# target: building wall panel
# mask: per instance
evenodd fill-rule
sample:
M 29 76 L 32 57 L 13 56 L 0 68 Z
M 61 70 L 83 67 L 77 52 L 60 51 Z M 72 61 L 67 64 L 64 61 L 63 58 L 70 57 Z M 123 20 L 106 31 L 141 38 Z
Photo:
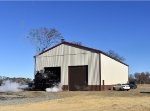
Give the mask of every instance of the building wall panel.
M 64 85 L 68 85 L 68 66 L 88 65 L 88 85 L 99 85 L 99 54 L 89 51 L 78 48 L 63 44 L 60 45 L 36 57 L 36 71 L 39 71 L 44 69 L 44 67 L 54 67 L 61 66 L 61 83 Z
M 127 83 L 128 81 L 128 66 L 125 65 L 120 63 L 120 62 L 117 61 L 109 57 L 104 55 L 105 54 L 101 54 L 101 84 L 103 84 L 102 82 L 104 79 L 104 84 L 107 85 L 109 85 L 121 83 Z

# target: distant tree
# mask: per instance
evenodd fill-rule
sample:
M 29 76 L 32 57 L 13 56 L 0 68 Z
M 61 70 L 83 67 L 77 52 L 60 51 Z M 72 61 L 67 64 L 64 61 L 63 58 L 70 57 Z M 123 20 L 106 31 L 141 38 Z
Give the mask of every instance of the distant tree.
M 134 84 L 135 80 L 134 75 L 132 74 L 130 74 L 129 77 L 129 82 L 133 82 Z
M 142 84 L 146 84 L 147 78 L 146 79 L 146 75 L 143 71 L 140 75 L 141 84 L 144 83 Z
M 140 73 L 136 73 L 138 72 L 134 73 L 134 75 L 136 83 L 140 83 L 140 76 L 139 78 Z
M 150 84 L 150 73 L 148 72 L 143 72 L 139 73 L 134 73 L 134 75 L 133 75 L 135 79 L 135 82 L 139 84 Z M 129 79 L 130 81 L 130 77 L 129 75 Z
M 22 83 L 31 83 L 33 80 L 29 78 L 23 78 L 19 77 L 15 78 L 17 77 L 9 78 L 11 77 L 0 76 L 0 86 L 3 82 L 4 81 L 9 80 L 13 82 Z
M 27 37 L 31 42 L 34 46 L 37 53 L 44 51 L 46 49 L 53 44 L 60 42 L 60 40 L 64 37 L 54 28 L 49 29 L 45 27 L 41 27 L 43 28 L 34 29 L 30 31 Z
M 121 56 L 112 50 L 109 50 L 107 53 L 108 55 L 117 60 L 124 62 L 125 60 L 125 58 Z
M 145 75 L 147 79 L 146 78 L 146 83 L 150 84 L 150 73 L 149 72 L 145 72 Z

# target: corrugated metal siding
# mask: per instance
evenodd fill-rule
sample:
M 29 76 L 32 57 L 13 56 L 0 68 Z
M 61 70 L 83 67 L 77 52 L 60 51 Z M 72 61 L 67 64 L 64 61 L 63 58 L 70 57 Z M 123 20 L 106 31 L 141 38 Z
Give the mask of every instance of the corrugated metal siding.
M 43 70 L 45 66 L 46 67 L 52 67 L 61 66 L 61 83 L 64 85 L 68 85 L 68 66 L 86 65 L 88 65 L 88 85 L 99 85 L 99 60 L 99 54 L 88 51 L 81 49 L 70 46 L 64 44 L 60 44 L 62 45 L 55 47 L 55 48 L 44 53 L 36 57 L 36 71 Z
M 105 85 L 109 85 L 121 83 L 127 83 L 128 79 L 128 66 L 127 66 L 116 61 L 102 54 L 101 55 L 101 84 L 103 79 L 105 81 Z

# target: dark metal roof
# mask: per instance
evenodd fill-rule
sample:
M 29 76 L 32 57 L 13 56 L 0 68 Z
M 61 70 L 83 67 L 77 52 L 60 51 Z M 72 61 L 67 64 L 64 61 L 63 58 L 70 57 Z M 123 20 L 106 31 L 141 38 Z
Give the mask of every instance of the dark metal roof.
M 96 53 L 100 53 L 104 54 L 104 55 L 109 57 L 127 66 L 129 66 L 123 62 L 116 59 L 110 56 L 104 52 L 103 51 L 92 48 L 91 48 L 84 46 L 72 43 L 64 41 L 60 43 L 42 52 L 37 55 L 33 56 L 35 57 L 44 53 L 62 44 L 68 45 L 74 47 L 86 50 Z

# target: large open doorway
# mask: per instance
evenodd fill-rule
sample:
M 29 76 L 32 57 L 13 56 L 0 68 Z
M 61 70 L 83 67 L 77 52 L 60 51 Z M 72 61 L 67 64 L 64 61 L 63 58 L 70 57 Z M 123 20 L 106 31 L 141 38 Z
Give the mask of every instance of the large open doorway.
M 43 72 L 43 70 L 41 71 L 37 71 L 37 73 L 36 73 L 34 81 L 35 89 L 41 90 L 45 90 L 47 88 L 54 87 L 52 86 L 59 85 L 57 84 L 61 82 L 61 67 L 46 67 L 45 67 Z
M 84 91 L 88 90 L 88 66 L 86 65 L 82 66 L 69 66 L 69 90 L 72 91 Z
M 46 75 L 47 74 L 49 81 L 52 81 L 53 83 L 57 83 L 56 84 L 61 82 L 61 67 L 46 67 L 44 68 L 45 70 Z

